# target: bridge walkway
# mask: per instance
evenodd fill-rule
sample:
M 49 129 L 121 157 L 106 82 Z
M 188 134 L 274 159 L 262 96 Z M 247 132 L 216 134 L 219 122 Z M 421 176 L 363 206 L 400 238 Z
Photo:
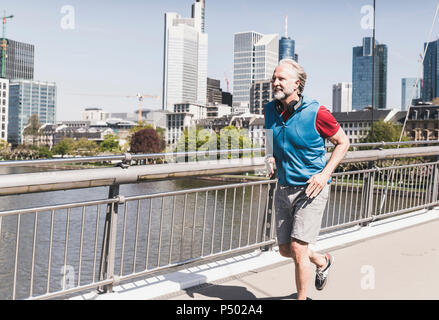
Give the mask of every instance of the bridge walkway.
M 355 241 L 350 234 L 351 241 L 344 244 L 324 244 L 325 239 L 319 240 L 316 246 L 316 250 L 321 249 L 326 245 L 327 249 L 321 251 L 327 251 L 334 255 L 335 262 L 329 276 L 327 285 L 323 291 L 317 291 L 314 287 L 314 282 L 310 283 L 308 295 L 310 299 L 342 299 L 352 300 L 375 299 L 439 299 L 439 277 L 437 276 L 439 268 L 439 219 L 421 222 L 416 225 L 402 225 L 399 230 L 374 235 L 369 229 L 370 236 Z M 271 300 L 296 299 L 294 272 L 294 265 L 290 259 L 285 258 L 273 265 L 264 267 L 175 292 L 154 299 L 201 300 L 217 299 L 226 300 L 242 300 L 267 299 Z M 397 221 L 380 223 L 381 228 L 389 228 L 389 224 L 402 223 Z M 279 256 L 278 252 L 274 250 L 273 254 Z

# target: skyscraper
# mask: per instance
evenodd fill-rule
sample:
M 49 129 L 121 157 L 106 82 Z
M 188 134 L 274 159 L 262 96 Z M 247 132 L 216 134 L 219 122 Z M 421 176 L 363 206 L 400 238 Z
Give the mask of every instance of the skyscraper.
M 365 37 L 363 40 L 363 45 L 353 48 L 352 86 L 352 106 L 353 110 L 360 110 L 372 105 L 372 62 L 373 42 L 372 37 Z M 375 80 L 374 99 L 374 108 L 381 109 L 386 109 L 387 75 L 387 46 L 376 41 L 375 50 L 375 59 L 374 76 Z
M 7 44 L 5 64 L 5 78 L 10 80 L 15 79 L 22 79 L 33 80 L 34 76 L 34 45 L 20 42 L 9 39 L 6 39 Z M 2 62 L 0 58 L 0 71 L 2 67 Z
M 8 141 L 14 145 L 22 143 L 22 138 L 23 130 L 32 114 L 37 114 L 41 124 L 50 123 L 54 124 L 56 120 L 56 96 L 57 98 L 56 84 L 52 82 L 46 82 L 27 80 L 14 80 L 10 82 L 9 89 L 9 106 Z
M 233 87 L 233 104 L 234 112 L 248 112 L 250 107 L 250 88 L 254 81 L 271 79 L 274 70 L 278 62 L 279 50 L 278 34 L 265 35 L 252 31 L 248 32 L 234 33 L 234 64 Z
M 437 40 L 429 43 L 428 42 L 428 46 L 424 61 L 423 79 L 422 98 L 425 101 L 432 101 L 434 98 L 439 96 L 439 76 L 438 69 L 439 65 L 438 63 L 439 53 L 438 55 L 439 47 L 439 40 Z M 427 44 L 427 43 L 424 43 L 424 51 Z
M 344 82 L 333 85 L 332 106 L 332 112 L 348 112 L 352 111 L 352 83 L 348 82 Z
M 295 41 L 289 37 L 282 37 L 279 41 L 279 61 L 283 59 L 291 59 L 296 61 L 297 62 L 298 57 L 295 53 Z
M 421 97 L 421 84 L 422 80 L 421 79 L 413 78 L 402 78 L 401 83 L 401 110 L 403 111 L 408 110 L 408 109 L 411 104 L 413 99 L 417 99 Z M 418 82 L 417 87 L 416 84 L 417 80 Z
M 253 83 L 250 90 L 250 112 L 253 114 L 264 114 L 264 106 L 268 103 L 274 99 L 274 93 L 272 89 L 271 79 L 269 80 L 258 80 Z
M 201 105 L 206 105 L 207 90 L 207 65 L 208 35 L 202 31 L 205 29 L 204 17 L 205 13 L 203 0 L 197 2 L 192 5 L 192 18 L 182 18 L 178 13 L 165 13 L 164 40 L 164 60 L 162 109 L 166 110 L 173 111 L 175 103 L 193 103 Z
M 298 56 L 295 52 L 295 41 L 288 36 L 287 19 L 287 15 L 285 18 L 285 34 L 279 41 L 279 61 L 283 59 L 290 59 L 294 60 L 298 63 Z
M 210 103 L 216 103 L 221 104 L 222 102 L 222 90 L 220 87 L 220 80 L 214 79 L 208 77 L 207 80 L 207 102 Z

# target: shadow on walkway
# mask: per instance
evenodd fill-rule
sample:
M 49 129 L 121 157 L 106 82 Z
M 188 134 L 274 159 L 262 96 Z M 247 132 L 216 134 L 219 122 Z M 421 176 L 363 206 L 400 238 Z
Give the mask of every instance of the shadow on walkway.
M 199 299 L 199 297 L 195 297 L 194 293 L 202 296 L 212 298 L 216 298 L 222 300 L 260 300 L 264 301 L 271 300 L 297 300 L 297 293 L 293 293 L 289 295 L 285 296 L 267 297 L 256 297 L 254 293 L 250 291 L 244 286 L 236 286 L 224 285 L 210 284 L 208 283 L 195 288 L 189 288 L 184 290 L 189 297 L 193 299 Z M 313 300 L 308 297 L 307 300 Z

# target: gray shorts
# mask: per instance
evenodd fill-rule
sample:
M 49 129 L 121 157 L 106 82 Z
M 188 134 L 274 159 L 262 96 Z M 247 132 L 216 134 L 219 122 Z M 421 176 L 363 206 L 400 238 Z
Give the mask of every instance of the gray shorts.
M 329 189 L 328 183 L 315 198 L 311 199 L 306 196 L 305 192 L 307 185 L 295 187 L 278 185 L 276 190 L 274 202 L 275 208 L 276 229 L 278 245 L 290 243 L 293 238 L 309 243 L 314 244 L 320 231 L 323 214 L 327 204 Z

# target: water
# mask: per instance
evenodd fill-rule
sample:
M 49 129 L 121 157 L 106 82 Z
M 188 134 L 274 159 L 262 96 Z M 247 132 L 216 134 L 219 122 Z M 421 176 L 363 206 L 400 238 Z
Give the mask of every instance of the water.
M 115 274 L 121 276 L 183 261 L 258 242 L 264 233 L 264 218 L 267 190 L 265 186 L 259 186 L 195 193 L 190 194 L 128 201 L 118 207 L 115 261 Z M 104 227 L 107 205 L 95 205 L 85 207 L 44 212 L 39 213 L 36 227 L 34 213 L 20 215 L 18 256 L 16 260 L 18 216 L 2 217 L 0 237 L 0 299 L 12 299 L 15 261 L 18 261 L 16 275 L 16 298 L 21 299 L 29 297 L 32 284 L 33 297 L 62 289 L 91 283 L 98 281 Z M 340 187 L 344 180 L 336 180 L 331 190 L 330 199 L 322 221 L 323 228 L 358 220 L 364 213 L 364 192 L 361 179 L 357 177 L 350 186 Z M 108 199 L 109 187 L 93 188 L 8 196 L 0 197 L 1 210 L 21 209 L 103 199 Z M 119 194 L 126 196 L 149 195 L 167 191 L 184 190 L 202 187 L 224 185 L 230 182 L 212 181 L 188 178 L 126 185 L 121 185 Z M 421 202 L 421 191 L 409 196 L 399 191 L 390 193 L 384 207 L 384 213 L 415 206 Z M 1 168 L 0 174 L 46 171 L 38 168 Z M 372 206 L 372 214 L 378 212 L 383 189 L 376 189 Z M 48 246 L 52 237 L 52 251 Z M 33 252 L 34 237 L 36 245 Z M 32 269 L 34 273 L 31 282 Z
M 115 274 L 120 276 L 204 255 L 258 241 L 262 233 L 266 186 L 255 186 L 226 191 L 220 190 L 178 196 L 130 201 L 124 205 L 120 205 L 117 217 L 117 226 Z M 32 286 L 33 296 L 60 290 L 64 287 L 72 287 L 97 281 L 99 277 L 99 266 L 107 205 L 96 205 L 88 207 L 59 210 L 38 213 L 38 220 L 35 227 L 35 213 L 25 214 L 20 216 L 16 280 L 16 299 L 28 298 Z M 0 197 L 1 210 L 22 209 L 102 199 L 108 199 L 109 187 L 93 188 L 7 196 Z M 0 240 L 0 299 L 12 299 L 18 220 L 17 216 L 2 217 Z M 209 186 L 218 186 L 231 182 L 212 181 L 190 178 L 184 179 L 160 181 L 120 186 L 120 194 L 126 196 L 147 195 L 167 191 L 184 190 Z M 0 174 L 45 171 L 44 168 L 1 168 Z M 52 249 L 48 246 L 52 237 Z M 50 283 L 46 281 L 50 272 Z M 33 253 L 34 236 L 36 245 Z

